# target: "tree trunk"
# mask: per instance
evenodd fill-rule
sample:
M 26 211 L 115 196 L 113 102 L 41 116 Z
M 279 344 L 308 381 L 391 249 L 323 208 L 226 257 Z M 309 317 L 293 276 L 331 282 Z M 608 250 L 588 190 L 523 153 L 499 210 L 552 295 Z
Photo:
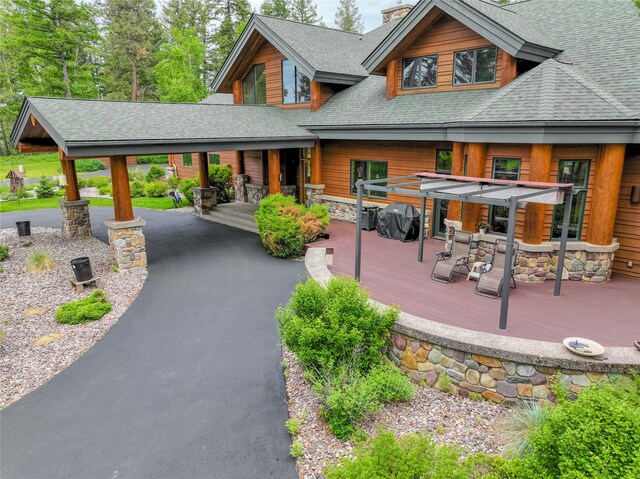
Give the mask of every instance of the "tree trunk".
M 66 53 L 63 49 L 60 53 L 60 59 L 62 71 L 63 80 L 65 89 L 65 98 L 72 98 L 70 87 L 70 83 L 66 59 Z M 58 12 L 55 15 L 55 24 L 57 28 L 60 28 L 61 26 L 60 18 Z M 64 49 L 64 45 L 60 47 Z
M 137 68 L 135 60 L 131 60 L 132 68 L 132 101 L 137 101 L 138 99 L 138 91 L 137 72 Z
M 9 144 L 5 129 L 4 122 L 2 118 L 0 116 L 0 132 L 2 136 L 4 146 L 4 150 L 0 151 L 0 156 L 9 155 L 11 153 Z

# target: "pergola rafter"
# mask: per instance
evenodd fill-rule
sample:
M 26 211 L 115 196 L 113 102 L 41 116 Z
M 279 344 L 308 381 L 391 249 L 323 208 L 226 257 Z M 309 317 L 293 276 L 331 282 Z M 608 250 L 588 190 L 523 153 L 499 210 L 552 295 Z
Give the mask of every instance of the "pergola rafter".
M 573 184 L 501 180 L 430 173 L 418 173 L 413 175 L 356 182 L 357 194 L 357 210 L 355 276 L 359 281 L 361 270 L 362 240 L 361 217 L 363 198 L 365 190 L 417 197 L 421 198 L 420 227 L 418 261 L 423 262 L 423 251 L 426 198 L 501 206 L 509 209 L 506 245 L 506 265 L 513 265 L 513 246 L 515 239 L 515 226 L 517 209 L 522 208 L 528 203 L 533 203 L 555 205 L 564 204 L 564 215 L 553 296 L 559 297 L 561 289 L 562 275 L 570 217 L 570 212 L 574 194 Z M 510 288 L 506 286 L 502 292 L 499 329 L 506 331 Z M 511 272 L 510 267 L 505 267 L 503 284 L 509 285 Z

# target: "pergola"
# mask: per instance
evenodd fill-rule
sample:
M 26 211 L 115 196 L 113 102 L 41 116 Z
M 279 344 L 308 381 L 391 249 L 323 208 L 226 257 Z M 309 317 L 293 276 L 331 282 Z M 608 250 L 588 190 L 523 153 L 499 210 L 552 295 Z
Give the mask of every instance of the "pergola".
M 517 209 L 522 208 L 528 203 L 553 205 L 564 204 L 564 214 L 553 296 L 560 296 L 562 276 L 572 201 L 574 193 L 572 184 L 515 181 L 448 175 L 432 173 L 418 173 L 413 175 L 356 182 L 357 192 L 357 212 L 361 212 L 365 190 L 382 192 L 408 196 L 419 197 L 421 201 L 418 261 L 423 262 L 423 251 L 426 199 L 430 198 L 507 207 L 509 211 L 506 242 L 506 265 L 512 265 Z M 361 214 L 357 214 L 355 277 L 360 280 L 362 247 Z M 499 330 L 507 330 L 507 323 L 510 287 L 505 287 L 502 292 Z M 511 272 L 508 266 L 504 270 L 503 284 L 509 285 Z

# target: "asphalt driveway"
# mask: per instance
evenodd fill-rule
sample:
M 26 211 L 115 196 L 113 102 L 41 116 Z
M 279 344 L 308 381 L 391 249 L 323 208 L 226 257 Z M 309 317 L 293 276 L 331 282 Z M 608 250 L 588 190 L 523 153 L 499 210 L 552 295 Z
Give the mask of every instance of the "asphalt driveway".
M 288 455 L 290 439 L 284 425 L 287 415 L 277 328 L 272 314 L 277 305 L 286 302 L 297 280 L 305 274 L 303 263 L 276 259 L 266 255 L 257 235 L 174 212 L 135 210 L 135 215 L 144 217 L 150 273 L 141 294 L 117 324 L 85 355 L 46 384 L 1 412 L 0 474 L 2 478 L 235 478 L 297 478 L 292 459 Z M 2 227 L 7 227 L 17 220 L 30 219 L 33 226 L 60 226 L 59 210 L 44 210 L 1 214 Z M 106 230 L 102 222 L 113 215 L 112 208 L 91 208 L 94 235 L 106 241 Z

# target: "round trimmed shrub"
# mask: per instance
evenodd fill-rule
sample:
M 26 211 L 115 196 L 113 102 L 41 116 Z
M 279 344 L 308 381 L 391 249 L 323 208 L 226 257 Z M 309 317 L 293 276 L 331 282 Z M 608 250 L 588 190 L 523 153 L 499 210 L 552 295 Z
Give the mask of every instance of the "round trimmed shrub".
M 111 183 L 111 179 L 107 176 L 94 176 L 86 179 L 86 186 L 89 187 L 95 187 L 99 188 L 107 186 Z
M 139 180 L 135 180 L 130 182 L 130 196 L 133 198 L 140 198 L 145 196 L 145 189 L 146 185 L 143 181 Z
M 112 186 L 110 185 L 106 185 L 108 186 L 100 187 L 98 190 L 100 195 L 108 196 L 112 196 Z
M 105 165 L 100 161 L 96 159 L 88 159 L 86 160 L 79 160 L 75 162 L 76 167 L 76 171 L 81 173 L 99 171 L 105 169 Z
M 189 203 L 193 204 L 193 193 L 192 188 L 199 186 L 199 181 L 195 179 L 184 179 L 179 185 L 179 190 Z
M 152 164 L 149 169 L 145 177 L 145 182 L 149 183 L 157 181 L 160 179 L 165 177 L 165 170 L 160 166 Z
M 165 197 L 168 191 L 168 186 L 165 182 L 153 181 L 155 182 L 148 183 L 145 188 L 145 192 L 147 197 L 154 197 L 152 198 Z

